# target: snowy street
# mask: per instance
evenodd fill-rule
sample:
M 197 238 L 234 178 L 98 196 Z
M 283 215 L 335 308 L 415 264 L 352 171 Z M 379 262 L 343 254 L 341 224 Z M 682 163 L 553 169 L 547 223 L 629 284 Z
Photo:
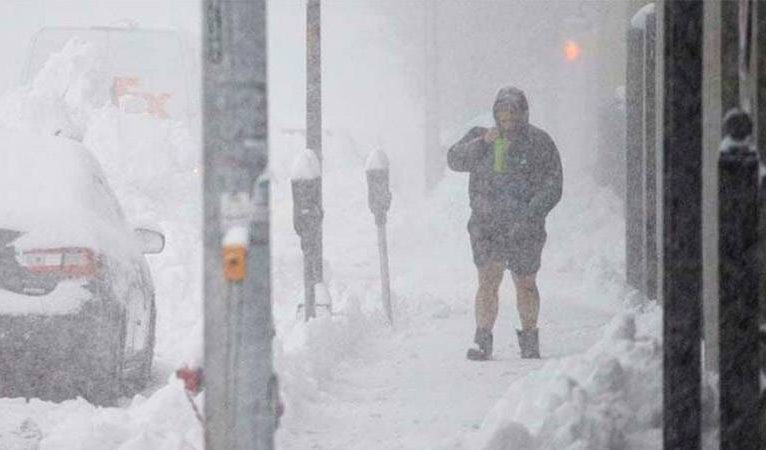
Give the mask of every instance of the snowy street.
M 73 328 L 100 344 L 111 358 L 96 370 L 106 384 L 104 402 L 90 398 L 91 377 L 72 382 L 68 371 L 39 364 L 24 381 L 53 380 L 53 388 L 86 387 L 61 401 L 0 394 L 0 450 L 205 450 L 215 426 L 228 444 L 263 426 L 276 449 L 291 450 L 655 450 L 663 445 L 663 312 L 660 304 L 626 281 L 625 135 L 625 57 L 604 36 L 624 36 L 628 4 L 590 9 L 590 2 L 467 2 L 322 0 L 320 87 L 311 91 L 306 59 L 315 27 L 306 25 L 307 0 L 267 0 L 262 17 L 269 27 L 257 29 L 268 58 L 243 71 L 267 80 L 229 79 L 236 70 L 211 64 L 227 61 L 228 26 L 249 24 L 212 15 L 219 4 L 254 7 L 248 2 L 167 0 L 155 2 L 74 0 L 67 14 L 59 0 L 35 0 L 17 34 L 33 37 L 29 52 L 16 47 L 8 65 L 30 71 L 17 84 L 10 71 L 0 72 L 0 157 L 33 148 L 47 170 L 34 173 L 6 165 L 6 178 L 18 177 L 18 186 L 0 190 L 0 276 L 24 282 L 0 284 L 0 318 L 74 318 L 88 304 L 115 303 L 114 312 L 98 310 L 113 327 L 93 332 L 76 321 Z M 535 275 L 541 301 L 538 321 L 524 331 L 539 334 L 540 359 L 520 355 L 521 316 L 510 271 L 504 270 L 491 359 L 471 362 L 466 355 L 479 328 L 475 306 L 479 276 L 471 246 L 468 217 L 487 219 L 484 240 L 498 252 L 490 262 L 505 262 L 523 252 L 508 242 L 540 240 L 542 266 L 518 273 L 517 280 Z M 305 262 L 294 214 L 322 220 L 323 277 L 316 289 L 317 317 L 305 321 Z M 386 316 L 376 219 L 371 211 L 366 173 L 373 166 L 390 180 L 391 205 L 385 220 L 393 325 Z M 701 370 L 701 428 L 705 450 L 717 448 L 717 379 Z M 60 160 L 44 155 L 61 147 L 93 156 L 75 182 L 91 187 L 81 191 L 59 188 Z M 103 264 L 119 243 L 92 224 L 111 214 L 135 259 Z M 30 350 L 34 330 L 22 328 L 15 354 L 1 353 L 0 376 L 20 358 L 51 352 Z M 54 213 L 45 217 L 50 228 L 29 232 L 39 224 L 36 182 L 45 186 Z M 305 208 L 292 196 L 295 181 L 312 182 L 320 202 Z M 58 275 L 49 291 L 24 283 L 48 270 Z M 321 120 L 311 127 L 309 92 L 321 92 Z M 141 232 L 162 240 L 161 253 L 139 248 Z M 203 374 L 200 390 L 189 389 L 176 373 Z M 71 205 L 102 208 L 78 224 Z M 63 223 L 83 241 L 58 244 Z M 453 148 L 465 151 L 468 169 L 455 168 Z M 85 358 L 97 353 L 84 343 L 69 351 Z M 307 147 L 312 131 L 322 139 L 319 153 Z M 224 122 L 235 113 L 256 130 Z M 19 211 L 34 213 L 19 226 L 9 219 Z M 32 19 L 35 7 L 56 4 L 40 18 Z M 84 256 L 69 273 L 72 250 Z M 45 244 L 21 247 L 30 234 Z M 132 14 L 147 20 L 147 27 L 124 18 Z M 136 390 L 123 378 L 137 372 Z M 0 328 L 0 342 L 15 335 Z M 274 435 L 275 412 L 283 412 Z
M 429 196 L 408 198 L 395 184 L 389 229 L 395 326 L 389 329 L 381 309 L 378 259 L 373 218 L 368 209 L 363 174 L 365 150 L 339 138 L 328 138 L 325 169 L 326 220 L 326 279 L 336 312 L 332 318 L 320 311 L 320 318 L 306 325 L 295 310 L 303 295 L 301 253 L 292 225 L 289 169 L 302 144 L 297 136 L 275 133 L 273 146 L 291 151 L 276 153 L 272 161 L 275 319 L 277 323 L 276 362 L 287 410 L 277 439 L 281 449 L 402 448 L 460 448 L 466 436 L 478 430 L 488 412 L 512 383 L 542 368 L 546 361 L 583 352 L 601 337 L 604 325 L 621 309 L 626 290 L 621 283 L 622 259 L 620 205 L 614 195 L 573 170 L 565 175 L 565 199 L 548 221 L 549 236 L 539 280 L 543 301 L 540 321 L 543 361 L 520 360 L 514 328 L 519 326 L 510 276 L 506 274 L 502 290 L 494 361 L 479 363 L 465 360 L 465 351 L 472 343 L 476 273 L 471 259 L 465 224 L 468 216 L 467 179 L 462 174 L 446 173 L 442 184 Z M 188 264 L 200 251 L 193 245 L 199 204 L 192 202 L 168 215 L 183 198 L 193 199 L 196 191 L 193 152 L 183 153 L 193 145 L 183 128 L 107 108 L 93 112 L 83 140 L 101 156 L 105 170 L 130 215 L 152 220 L 164 215 L 163 226 L 172 237 L 165 253 L 153 261 L 159 297 L 158 340 L 152 386 L 134 400 L 123 399 L 121 408 L 96 408 L 81 399 L 56 405 L 40 401 L 0 400 L 5 413 L 0 421 L 0 441 L 18 449 L 79 448 L 84 449 L 201 448 L 201 429 L 180 384 L 171 374 L 177 367 L 199 361 L 200 317 L 197 268 Z M 128 155 L 149 154 L 161 144 L 178 149 L 148 173 L 140 160 Z M 41 100 L 22 93 L 9 99 L 24 108 Z M 168 181 L 163 170 L 185 167 Z M 74 78 L 89 73 L 87 65 L 71 73 Z M 73 46 L 72 53 L 87 52 L 84 47 Z M 174 187 L 157 196 L 168 182 Z M 138 133 L 126 139 L 126 128 Z M 78 107 L 90 107 L 85 97 Z

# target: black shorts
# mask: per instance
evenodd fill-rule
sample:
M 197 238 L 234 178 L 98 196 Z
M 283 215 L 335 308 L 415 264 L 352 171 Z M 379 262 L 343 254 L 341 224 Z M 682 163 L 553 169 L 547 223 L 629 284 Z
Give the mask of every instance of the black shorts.
M 492 261 L 505 263 L 507 268 L 511 270 L 515 275 L 528 275 L 537 273 L 541 264 L 541 255 L 547 236 L 544 223 L 524 226 L 514 233 L 511 226 L 493 224 L 489 222 L 477 220 L 473 217 L 469 220 L 468 227 L 474 263 L 478 267 L 482 267 Z

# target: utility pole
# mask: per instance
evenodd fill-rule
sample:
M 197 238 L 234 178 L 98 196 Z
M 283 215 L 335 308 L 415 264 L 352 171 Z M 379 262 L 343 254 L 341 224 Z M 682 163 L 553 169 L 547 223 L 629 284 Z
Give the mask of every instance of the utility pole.
M 273 327 L 270 292 L 269 195 L 268 180 L 261 178 L 267 165 L 266 0 L 203 0 L 204 138 L 204 204 L 205 398 L 205 445 L 207 450 L 273 450 L 276 421 L 277 386 L 272 364 Z
M 306 97 L 306 147 L 314 152 L 319 161 L 321 171 L 323 158 L 322 149 L 322 87 L 321 64 L 321 5 L 320 0 L 308 0 L 307 5 L 306 40 L 306 72 L 307 76 Z M 306 280 L 312 286 L 307 286 L 305 304 L 305 316 L 307 320 L 316 316 L 316 304 L 315 285 L 323 281 L 323 239 L 322 220 L 320 216 L 318 227 L 318 235 L 316 242 L 317 250 L 310 253 L 314 256 L 305 260 L 309 267 L 305 272 L 312 276 Z M 319 198 L 319 207 L 322 211 L 323 199 L 320 173 Z

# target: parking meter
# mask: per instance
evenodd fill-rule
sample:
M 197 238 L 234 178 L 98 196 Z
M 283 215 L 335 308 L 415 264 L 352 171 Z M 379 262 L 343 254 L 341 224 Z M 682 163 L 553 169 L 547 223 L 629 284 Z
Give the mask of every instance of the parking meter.
M 315 285 L 321 281 L 321 231 L 323 215 L 321 200 L 321 172 L 318 159 L 312 150 L 306 149 L 298 155 L 293 164 L 291 178 L 293 201 L 293 219 L 294 229 L 300 238 L 304 259 L 305 313 L 306 320 L 316 317 Z
M 381 150 L 377 150 L 372 152 L 367 161 L 366 170 L 366 174 L 368 186 L 368 201 L 369 207 L 375 218 L 376 225 L 380 226 L 385 225 L 388 211 L 391 203 L 391 194 L 389 188 L 389 163 L 386 154 Z
M 388 258 L 386 228 L 387 216 L 391 203 L 391 194 L 389 188 L 389 163 L 386 154 L 381 150 L 375 150 L 369 155 L 366 165 L 366 175 L 368 186 L 368 199 L 369 207 L 375 218 L 375 222 L 377 227 L 379 248 L 383 306 L 390 324 L 393 324 L 390 288 L 389 263 Z
M 323 212 L 321 205 L 321 177 L 311 179 L 302 179 L 292 180 L 293 210 L 293 219 L 294 229 L 301 239 L 302 248 L 305 252 L 305 246 L 314 236 L 322 222 Z

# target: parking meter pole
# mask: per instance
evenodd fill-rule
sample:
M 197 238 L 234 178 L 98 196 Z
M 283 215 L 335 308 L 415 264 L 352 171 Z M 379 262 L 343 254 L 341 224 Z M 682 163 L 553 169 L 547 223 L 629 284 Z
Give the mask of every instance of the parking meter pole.
M 268 159 L 266 48 L 266 0 L 235 1 L 231 0 L 204 0 L 202 13 L 204 18 L 203 35 L 204 199 L 204 292 L 205 448 L 209 450 L 269 450 L 274 448 L 274 437 L 277 421 L 276 381 L 272 365 L 273 320 L 271 315 L 268 180 L 258 179 L 265 171 Z
M 387 233 L 385 219 L 382 224 L 377 225 L 379 251 L 380 257 L 380 266 L 382 289 L 382 298 L 383 304 L 389 323 L 393 324 L 393 318 L 391 302 L 390 285 L 389 263 L 387 243 Z
M 312 250 L 313 245 L 309 243 L 309 239 L 302 239 L 302 244 L 304 271 L 304 316 L 305 322 L 316 317 L 316 310 L 315 281 L 314 251 Z
M 755 449 L 762 448 L 759 442 L 759 417 L 760 375 L 758 346 L 759 338 L 759 321 L 757 313 L 759 305 L 758 218 L 759 184 L 759 167 L 758 154 L 751 143 L 752 123 L 747 114 L 736 108 L 726 114 L 724 126 L 725 136 L 718 163 L 719 177 L 719 307 L 721 448 Z
M 366 174 L 368 185 L 368 201 L 369 207 L 375 218 L 377 229 L 380 259 L 380 265 L 382 289 L 382 300 L 384 309 L 390 324 L 393 325 L 393 314 L 391 302 L 389 266 L 386 229 L 387 215 L 391 202 L 391 194 L 389 188 L 389 167 L 388 158 L 382 150 L 375 150 L 368 156 L 366 167 Z

